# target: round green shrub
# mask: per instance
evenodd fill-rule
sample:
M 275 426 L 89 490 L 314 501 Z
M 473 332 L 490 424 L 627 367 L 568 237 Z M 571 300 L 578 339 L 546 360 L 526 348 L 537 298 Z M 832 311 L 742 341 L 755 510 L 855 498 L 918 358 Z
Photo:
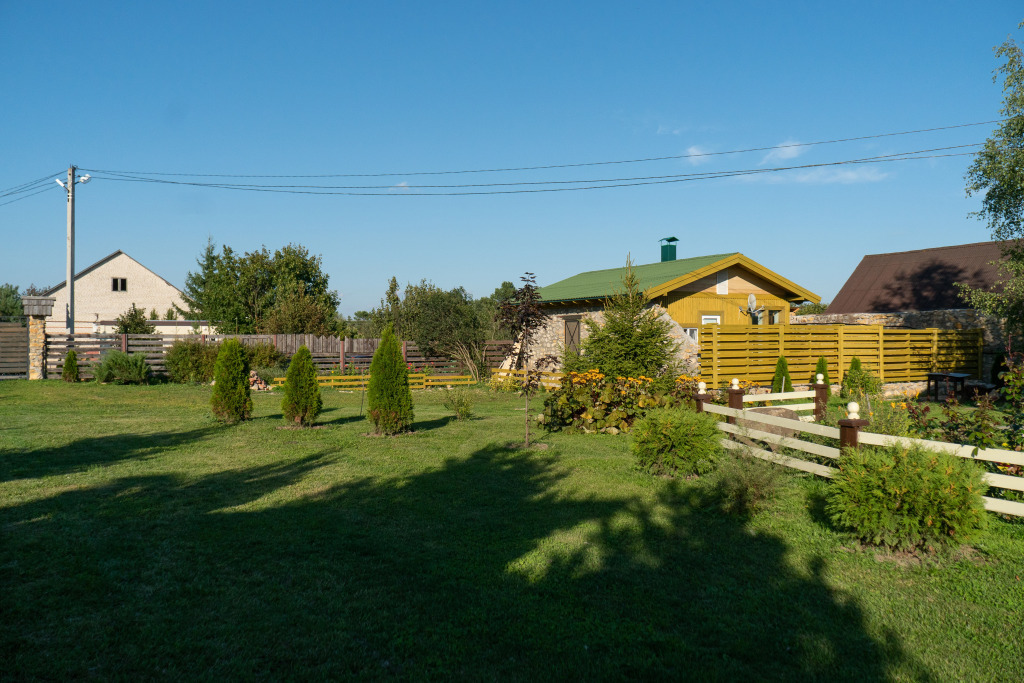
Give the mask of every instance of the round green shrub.
M 63 364 L 61 377 L 64 382 L 74 383 L 79 381 L 79 370 L 77 360 L 77 354 L 74 349 L 70 349 L 67 353 Z
M 294 355 L 288 369 L 283 389 L 282 411 L 285 419 L 304 426 L 312 423 L 322 410 L 322 399 L 316 371 L 310 351 L 303 344 Z
M 949 454 L 933 452 L 917 448 L 894 447 L 847 449 L 839 460 L 839 471 L 830 486 L 826 510 L 833 522 L 852 531 L 866 543 L 904 549 L 962 543 L 983 527 L 987 520 L 982 498 L 986 488 L 981 469 L 971 462 Z
M 151 370 L 143 353 L 128 354 L 119 350 L 112 349 L 104 352 L 100 360 L 93 368 L 94 381 L 101 383 L 122 384 L 148 384 L 151 374 Z
M 393 331 L 393 327 L 390 323 L 383 332 L 380 344 L 373 357 L 370 367 L 370 378 L 367 391 L 368 418 L 373 422 L 376 434 L 394 434 L 409 430 L 413 423 L 413 408 L 411 392 L 408 379 L 408 368 L 403 358 L 400 345 Z
M 229 423 L 248 419 L 252 412 L 252 402 L 250 393 L 248 360 L 240 343 L 232 338 L 222 342 L 216 361 L 214 373 L 214 384 L 211 400 L 211 408 L 217 418 Z
M 716 419 L 711 414 L 699 413 L 683 408 L 653 409 L 633 426 L 631 448 L 638 468 L 655 474 L 688 476 L 705 474 L 714 470 L 722 451 L 721 441 L 722 435 L 718 428 Z

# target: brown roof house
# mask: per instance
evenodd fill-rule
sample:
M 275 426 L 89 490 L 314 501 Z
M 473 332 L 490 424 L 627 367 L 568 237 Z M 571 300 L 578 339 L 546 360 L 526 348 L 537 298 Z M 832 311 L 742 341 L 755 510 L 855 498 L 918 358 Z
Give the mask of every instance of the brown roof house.
M 681 346 L 680 360 L 691 367 L 695 365 L 699 327 L 708 324 L 747 324 L 780 325 L 788 324 L 791 310 L 804 301 L 820 302 L 819 296 L 738 252 L 676 259 L 675 238 L 666 238 L 660 262 L 633 266 L 634 274 L 656 310 L 671 323 L 672 333 Z M 537 336 L 531 354 L 533 360 L 549 355 L 561 358 L 564 348 L 577 346 L 586 334 L 585 318 L 602 321 L 605 301 L 621 289 L 625 267 L 584 272 L 540 288 L 542 303 L 552 319 Z M 755 305 L 753 316 L 746 312 L 752 295 Z
M 989 380 L 994 359 L 1005 347 L 1005 335 L 1000 321 L 972 309 L 960 296 L 956 283 L 967 284 L 975 288 L 992 288 L 998 286 L 999 272 L 996 262 L 1001 258 L 1000 242 L 982 242 L 969 244 L 901 252 L 866 255 L 823 314 L 791 317 L 792 324 L 848 324 L 881 325 L 898 328 L 985 329 L 985 350 L 983 358 L 983 376 Z

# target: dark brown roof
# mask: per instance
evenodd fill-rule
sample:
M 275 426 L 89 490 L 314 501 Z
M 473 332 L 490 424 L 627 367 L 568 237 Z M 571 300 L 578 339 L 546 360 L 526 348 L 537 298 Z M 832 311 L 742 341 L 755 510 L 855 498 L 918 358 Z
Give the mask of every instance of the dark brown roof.
M 971 244 L 865 256 L 827 309 L 827 313 L 832 314 L 960 309 L 969 307 L 960 297 L 954 283 L 965 283 L 977 288 L 990 288 L 998 278 L 997 268 L 991 264 L 1001 257 L 999 242 L 982 242 Z

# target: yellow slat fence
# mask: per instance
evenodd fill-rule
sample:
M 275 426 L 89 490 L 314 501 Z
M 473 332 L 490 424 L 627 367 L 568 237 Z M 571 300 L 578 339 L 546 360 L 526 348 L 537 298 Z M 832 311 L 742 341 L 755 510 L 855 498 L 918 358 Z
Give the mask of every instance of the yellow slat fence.
M 492 379 L 503 380 L 512 379 L 521 380 L 526 376 L 527 370 L 516 370 L 493 368 L 491 372 Z M 558 388 L 561 384 L 563 373 L 540 371 L 540 386 L 551 389 Z
M 718 387 L 736 377 L 761 384 L 770 383 L 779 356 L 786 357 L 792 381 L 799 385 L 810 380 L 819 357 L 826 357 L 830 378 L 835 383 L 840 382 L 853 357 L 859 357 L 863 367 L 885 382 L 924 381 L 928 372 L 965 372 L 980 377 L 983 330 L 894 329 L 876 325 L 768 326 L 706 325 L 699 328 L 701 379 L 711 386 Z

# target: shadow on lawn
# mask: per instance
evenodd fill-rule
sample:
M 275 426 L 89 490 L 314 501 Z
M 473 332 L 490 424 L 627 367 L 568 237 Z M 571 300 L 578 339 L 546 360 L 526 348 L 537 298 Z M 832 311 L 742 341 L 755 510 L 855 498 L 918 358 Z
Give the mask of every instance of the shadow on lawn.
M 415 476 L 319 483 L 326 452 L 292 462 L 227 472 L 188 481 L 166 476 L 136 477 L 0 510 L 0 523 L 9 541 L 0 552 L 0 565 L 8 568 L 0 653 L 17 677 L 186 677 L 336 678 L 345 676 L 527 679 L 531 678 L 884 679 L 897 667 L 912 678 L 928 678 L 890 634 L 879 643 L 868 636 L 857 601 L 826 586 L 821 559 L 795 569 L 784 559 L 788 548 L 778 538 L 750 532 L 741 520 L 714 512 L 715 499 L 693 485 L 657 482 L 662 491 L 654 503 L 625 497 L 584 498 L 556 485 L 569 475 L 553 456 L 488 447 Z

